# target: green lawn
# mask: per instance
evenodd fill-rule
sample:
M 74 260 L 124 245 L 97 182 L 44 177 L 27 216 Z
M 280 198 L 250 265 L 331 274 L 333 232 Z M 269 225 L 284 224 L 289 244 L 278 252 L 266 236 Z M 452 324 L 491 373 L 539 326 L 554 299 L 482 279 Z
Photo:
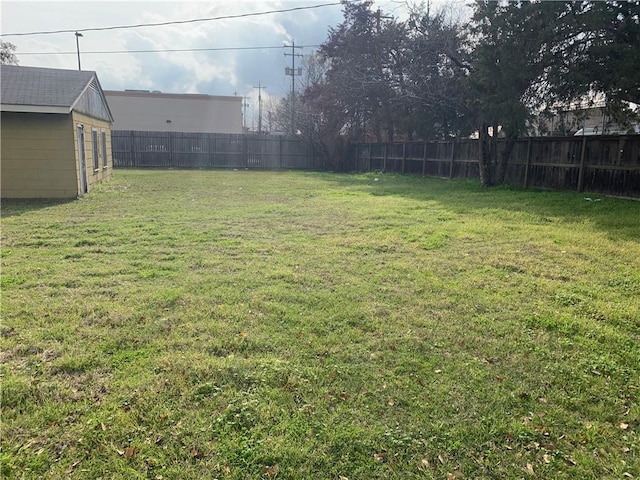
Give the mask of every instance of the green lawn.
M 581 194 L 481 188 L 476 183 L 379 174 L 354 175 L 233 171 L 116 171 L 113 180 L 73 202 L 2 202 L 2 478 L 205 479 L 602 479 L 640 478 L 640 202 Z

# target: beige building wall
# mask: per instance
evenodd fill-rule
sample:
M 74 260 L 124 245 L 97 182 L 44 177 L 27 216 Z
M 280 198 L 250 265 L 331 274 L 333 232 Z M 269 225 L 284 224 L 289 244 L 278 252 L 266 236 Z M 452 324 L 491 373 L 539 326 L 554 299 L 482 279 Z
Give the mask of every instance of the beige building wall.
M 75 175 L 76 185 L 76 194 L 81 191 L 81 183 L 79 166 L 79 162 L 78 124 L 83 125 L 85 133 L 84 140 L 86 174 L 88 191 L 96 184 L 111 178 L 113 168 L 111 138 L 111 128 L 109 123 L 77 112 L 72 112 L 73 126 L 73 141 L 74 155 L 78 168 Z M 97 132 L 97 168 L 95 168 L 94 157 L 93 131 Z M 105 132 L 106 148 L 106 165 L 105 167 L 104 156 L 102 146 L 103 139 L 102 132 Z
M 4 198 L 74 198 L 78 193 L 73 129 L 71 115 L 54 114 L 1 112 L 0 178 L 0 195 Z
M 81 191 L 78 150 L 77 125 L 84 124 L 87 191 L 91 190 L 92 186 L 111 177 L 113 167 L 112 156 L 110 127 L 109 123 L 75 112 L 69 115 L 56 114 L 1 112 L 0 171 L 0 197 L 5 198 L 76 198 Z M 94 168 L 94 152 L 92 130 L 97 132 L 98 169 Z M 102 132 L 105 132 L 107 162 L 105 167 L 102 145 L 103 139 Z
M 113 130 L 163 131 L 242 134 L 242 97 L 218 96 L 191 94 L 172 94 L 145 92 L 131 92 L 105 91 L 105 95 L 114 118 Z

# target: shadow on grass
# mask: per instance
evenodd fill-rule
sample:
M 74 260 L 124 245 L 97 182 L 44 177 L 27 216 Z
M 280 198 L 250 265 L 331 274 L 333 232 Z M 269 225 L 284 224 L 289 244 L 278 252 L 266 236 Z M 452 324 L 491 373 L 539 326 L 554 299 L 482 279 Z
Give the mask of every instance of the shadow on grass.
M 17 216 L 34 211 L 48 208 L 74 202 L 78 200 L 74 198 L 68 199 L 1 199 L 0 216 L 3 218 Z
M 546 223 L 558 218 L 565 222 L 580 224 L 587 221 L 613 239 L 638 241 L 640 237 L 640 201 L 632 199 L 623 199 L 596 194 L 530 189 L 511 186 L 488 188 L 481 186 L 478 180 L 470 179 L 443 179 L 408 175 L 377 173 L 363 174 L 321 174 L 326 182 L 366 191 L 375 196 L 395 196 L 420 201 L 436 202 L 458 213 L 471 213 L 486 210 L 524 213 L 537 216 L 540 223 Z

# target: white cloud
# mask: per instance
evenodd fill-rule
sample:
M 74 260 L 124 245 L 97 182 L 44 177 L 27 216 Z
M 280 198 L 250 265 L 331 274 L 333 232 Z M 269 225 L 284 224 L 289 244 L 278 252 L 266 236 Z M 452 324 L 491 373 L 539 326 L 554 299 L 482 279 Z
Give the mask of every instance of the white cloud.
M 266 88 L 262 91 L 264 103 L 289 91 L 290 77 L 284 76 L 284 67 L 290 65 L 290 57 L 284 57 L 285 48 L 268 48 L 255 50 L 146 53 L 135 53 L 134 50 L 207 49 L 234 47 L 281 47 L 295 40 L 297 45 L 318 45 L 327 38 L 328 28 L 336 26 L 343 20 L 341 5 L 321 8 L 242 18 L 129 29 L 85 32 L 79 43 L 83 70 L 96 70 L 104 89 L 145 89 L 176 93 L 203 93 L 217 95 L 241 95 L 249 97 L 250 109 L 257 111 L 257 88 L 259 83 Z M 332 0 L 227 0 L 170 2 L 166 1 L 99 1 L 69 2 L 53 1 L 36 2 L 24 1 L 2 1 L 1 29 L 5 33 L 77 29 L 174 21 L 235 15 L 293 8 L 328 3 Z M 52 35 L 3 37 L 17 46 L 17 55 L 21 65 L 77 69 L 76 38 L 72 32 Z M 396 0 L 379 0 L 382 10 L 398 7 Z M 131 52 L 117 54 L 95 53 L 115 50 Z M 313 49 L 307 48 L 297 53 L 311 53 Z

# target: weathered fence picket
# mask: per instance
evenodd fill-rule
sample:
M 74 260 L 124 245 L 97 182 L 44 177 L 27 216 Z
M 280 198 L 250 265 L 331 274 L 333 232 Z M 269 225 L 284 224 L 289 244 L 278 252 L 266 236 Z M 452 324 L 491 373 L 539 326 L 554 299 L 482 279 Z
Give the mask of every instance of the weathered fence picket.
M 312 148 L 296 137 L 275 135 L 210 134 L 206 133 L 126 131 L 112 131 L 112 147 L 114 168 L 243 168 L 266 169 L 322 169 L 322 164 Z
M 640 135 L 621 136 L 533 137 L 519 139 L 514 146 L 506 174 L 506 180 L 509 184 L 540 188 L 594 192 L 640 198 Z M 326 167 L 310 145 L 293 136 L 127 131 L 112 131 L 112 145 L 114 168 L 210 168 L 297 169 L 321 170 Z M 449 178 L 479 178 L 478 139 L 458 139 L 438 142 L 408 142 L 355 144 L 347 162 L 342 168 L 347 171 L 383 171 Z M 499 153 L 505 141 L 499 141 Z
M 539 188 L 584 191 L 631 197 L 640 197 L 640 135 L 619 136 L 531 137 L 519 139 L 513 149 L 506 173 L 506 179 L 509 184 Z M 445 178 L 479 178 L 477 139 L 459 139 L 439 142 L 409 142 L 356 144 L 350 165 L 345 166 L 347 170 L 365 171 L 378 170 L 401 173 L 414 173 Z M 499 153 L 505 141 L 499 141 Z

